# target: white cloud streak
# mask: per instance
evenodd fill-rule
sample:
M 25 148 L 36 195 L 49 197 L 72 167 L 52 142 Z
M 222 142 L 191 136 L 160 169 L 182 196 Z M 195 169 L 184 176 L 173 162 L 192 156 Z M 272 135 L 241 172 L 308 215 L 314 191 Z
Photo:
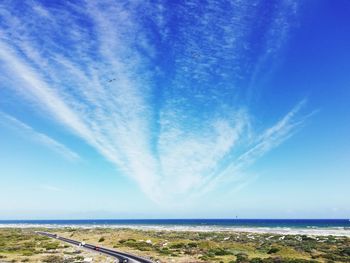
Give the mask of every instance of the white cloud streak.
M 46 184 L 42 184 L 44 185 L 39 185 L 39 189 L 52 192 L 61 192 L 62 190 L 62 189 L 55 186 L 50 185 Z
M 234 0 L 229 7 L 220 7 L 220 1 L 213 1 L 201 7 L 202 19 L 198 19 L 195 9 L 198 1 L 188 1 L 174 14 L 160 2 L 155 6 L 143 1 L 118 2 L 105 0 L 96 2 L 84 1 L 48 8 L 36 1 L 26 6 L 26 13 L 19 17 L 9 3 L 0 4 L 0 15 L 5 22 L 0 29 L 0 69 L 7 77 L 7 85 L 41 109 L 47 111 L 52 118 L 93 147 L 126 175 L 134 179 L 148 196 L 156 201 L 178 198 L 192 192 L 199 193 L 211 189 L 228 176 L 234 177 L 237 172 L 288 138 L 300 125 L 297 115 L 303 102 L 299 104 L 278 122 L 260 135 L 254 135 L 251 114 L 245 106 L 235 104 L 234 93 L 239 97 L 238 81 L 252 68 L 253 62 L 243 60 L 249 49 L 246 40 L 255 20 L 256 7 L 260 0 L 249 4 Z M 176 15 L 179 26 L 177 38 L 172 38 L 172 28 L 169 24 Z M 281 41 L 278 35 L 275 42 L 269 39 L 266 49 L 273 48 L 276 53 Z M 158 33 L 153 33 L 143 23 L 151 23 Z M 275 23 L 283 19 L 282 12 L 277 12 Z M 234 14 L 228 22 L 226 16 L 231 10 Z M 153 40 L 158 37 L 160 48 Z M 172 64 L 172 71 L 167 66 L 170 60 Z M 82 26 L 82 18 L 87 25 Z
M 31 139 L 45 146 L 64 157 L 66 159 L 72 161 L 77 161 L 82 159 L 78 154 L 59 142 L 45 134 L 37 131 L 31 127 L 15 118 L 14 117 L 4 113 L 0 113 L 0 118 L 5 125 L 9 125 L 17 130 L 19 133 L 27 135 Z

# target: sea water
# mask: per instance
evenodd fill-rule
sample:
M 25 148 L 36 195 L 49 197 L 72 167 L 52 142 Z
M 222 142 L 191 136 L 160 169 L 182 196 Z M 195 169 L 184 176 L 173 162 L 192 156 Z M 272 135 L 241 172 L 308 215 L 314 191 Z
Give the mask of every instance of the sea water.
M 95 228 L 99 227 L 106 228 L 127 228 L 140 229 L 173 231 L 233 231 L 246 232 L 265 233 L 288 234 L 326 235 L 345 236 L 350 236 L 350 221 L 347 219 L 87 219 L 83 220 L 0 220 L 0 227 L 45 227 L 52 228 L 65 227 L 88 228 Z

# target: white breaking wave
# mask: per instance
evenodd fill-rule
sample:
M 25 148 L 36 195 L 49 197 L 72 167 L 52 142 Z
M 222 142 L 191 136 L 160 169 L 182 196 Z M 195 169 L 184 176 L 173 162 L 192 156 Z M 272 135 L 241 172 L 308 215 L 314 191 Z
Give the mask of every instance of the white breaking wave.
M 0 228 L 45 228 L 58 229 L 64 228 L 87 229 L 101 228 L 114 229 L 134 229 L 143 230 L 166 231 L 177 231 L 210 232 L 232 232 L 237 233 L 241 232 L 245 233 L 268 234 L 266 233 L 281 235 L 297 235 L 320 236 L 343 236 L 350 237 L 350 229 L 342 227 L 333 227 L 311 228 L 299 228 L 277 227 L 249 227 L 227 226 L 190 226 L 168 225 L 145 225 L 139 224 L 131 225 L 125 224 L 127 225 L 120 224 L 116 225 L 104 224 L 35 224 L 30 223 L 26 224 L 0 224 Z

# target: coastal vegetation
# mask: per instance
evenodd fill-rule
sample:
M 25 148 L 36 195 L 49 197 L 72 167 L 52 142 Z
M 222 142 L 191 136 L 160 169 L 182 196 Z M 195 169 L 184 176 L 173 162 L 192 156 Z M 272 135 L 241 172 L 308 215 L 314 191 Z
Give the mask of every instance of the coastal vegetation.
M 262 234 L 231 232 L 230 231 L 220 232 L 171 231 L 165 230 L 159 231 L 151 230 L 94 228 L 96 229 L 66 229 L 54 230 L 54 232 L 72 239 L 83 240 L 90 243 L 97 244 L 103 236 L 103 245 L 112 248 L 137 254 L 143 256 L 147 256 L 162 262 L 222 262 L 226 263 L 241 262 L 291 262 L 295 263 L 300 262 L 350 262 L 350 238 L 346 237 L 324 236 L 292 235 Z
M 95 228 L 90 229 L 72 228 L 61 228 L 48 230 L 61 236 L 89 243 L 135 254 L 151 258 L 155 261 L 164 262 L 180 262 L 184 263 L 205 262 L 230 263 L 271 263 L 284 262 L 297 263 L 320 262 L 350 262 L 350 237 L 291 235 L 265 234 L 258 234 L 226 231 L 222 232 L 167 231 L 127 229 Z M 83 258 L 82 254 L 87 252 L 39 235 L 35 234 L 34 229 L 0 229 L 0 262 L 80 262 Z M 93 261 L 97 263 L 106 261 Z
M 0 228 L 0 263 L 15 262 L 28 262 L 61 263 L 73 263 L 84 262 L 84 259 L 91 258 L 96 262 L 105 262 L 106 258 L 98 254 L 92 253 L 82 250 L 80 250 L 67 244 L 36 234 L 34 229 Z

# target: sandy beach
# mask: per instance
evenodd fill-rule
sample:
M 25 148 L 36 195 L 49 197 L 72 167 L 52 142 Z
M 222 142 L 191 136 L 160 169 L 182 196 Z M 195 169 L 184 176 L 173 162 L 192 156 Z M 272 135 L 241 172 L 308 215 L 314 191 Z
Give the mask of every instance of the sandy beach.
M 84 224 L 45 224 L 0 224 L 0 228 L 42 228 L 42 227 L 50 229 L 61 228 L 93 229 L 96 228 L 125 229 L 125 228 L 139 230 L 168 231 L 209 232 L 236 232 L 264 234 L 295 235 L 325 236 L 343 236 L 350 237 L 350 228 L 346 227 L 325 227 L 321 228 L 315 227 L 298 228 L 282 227 L 235 227 L 229 226 L 225 227 L 219 226 L 190 226 L 168 225 L 113 225 L 97 224 L 93 225 L 89 224 L 84 225 Z

